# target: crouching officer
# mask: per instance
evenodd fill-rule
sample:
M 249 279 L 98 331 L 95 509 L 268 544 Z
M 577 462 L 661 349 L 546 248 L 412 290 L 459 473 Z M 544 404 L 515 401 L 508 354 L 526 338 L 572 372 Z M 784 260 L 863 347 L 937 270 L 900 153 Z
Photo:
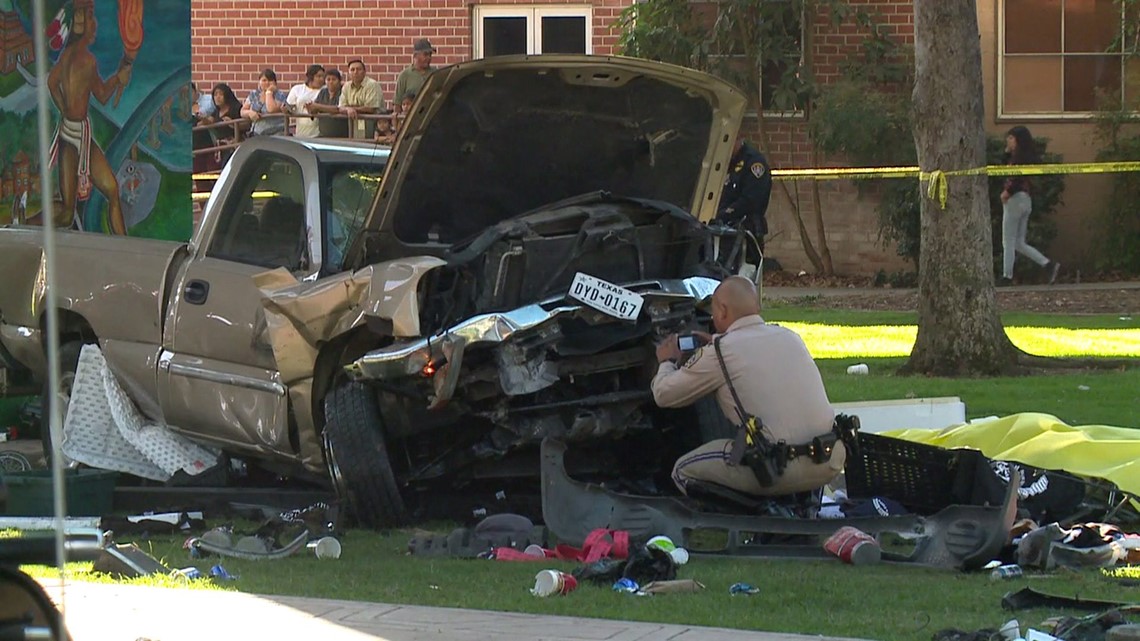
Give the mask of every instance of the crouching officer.
M 729 169 L 718 206 L 717 221 L 742 226 L 753 233 L 763 248 L 763 240 L 768 231 L 766 212 L 769 204 L 772 187 L 772 180 L 769 163 L 762 153 L 740 138 L 729 165 Z
M 677 459 L 671 477 L 683 493 L 691 481 L 710 482 L 752 495 L 777 496 L 817 489 L 834 479 L 843 468 L 847 451 L 834 430 L 835 416 L 819 372 L 801 337 L 787 328 L 768 324 L 761 318 L 758 291 L 750 281 L 737 275 L 724 280 L 712 296 L 712 319 L 718 334 L 679 366 L 681 353 L 674 335 L 657 347 L 659 369 L 651 384 L 655 402 L 662 407 L 684 407 L 713 392 L 722 411 L 739 429 L 737 439 L 715 439 Z

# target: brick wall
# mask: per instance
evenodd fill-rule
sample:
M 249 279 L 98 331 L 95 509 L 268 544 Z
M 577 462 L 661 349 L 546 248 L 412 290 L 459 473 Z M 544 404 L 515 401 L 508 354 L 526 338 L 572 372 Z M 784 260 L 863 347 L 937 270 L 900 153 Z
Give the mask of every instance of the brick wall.
M 308 6 L 294 0 L 195 0 L 192 4 L 193 79 L 202 86 L 227 81 L 243 99 L 254 86 L 261 68 L 273 67 L 285 87 L 301 81 L 305 67 L 315 62 L 345 70 L 347 60 L 359 56 L 368 63 L 370 76 L 382 81 L 386 100 L 391 100 L 397 73 L 410 63 L 412 40 L 427 36 L 438 50 L 433 63 L 446 66 L 472 57 L 472 18 L 474 5 L 592 6 L 594 54 L 612 54 L 619 34 L 611 26 L 631 0 L 583 0 L 577 3 L 553 0 L 325 0 Z M 828 181 L 821 184 L 821 207 L 836 268 L 840 273 L 872 273 L 881 268 L 892 271 L 905 264 L 879 242 L 874 195 L 860 195 L 850 182 Z M 841 61 L 856 55 L 866 33 L 851 23 L 834 28 L 825 14 L 815 15 L 809 30 L 809 58 L 817 78 L 824 83 L 837 80 Z M 810 167 L 814 164 L 803 119 L 767 119 L 764 135 L 755 135 L 775 167 Z M 768 252 L 790 269 L 810 269 L 784 190 L 777 184 L 769 214 L 770 232 Z M 903 42 L 913 44 L 913 10 L 910 0 L 848 0 L 852 4 L 872 12 L 888 34 Z M 814 241 L 814 209 L 810 183 L 787 186 L 793 200 L 797 198 Z M 820 164 L 835 165 L 839 159 L 824 159 Z
M 864 188 L 861 192 L 851 181 L 823 181 L 819 183 L 820 205 L 834 266 L 838 273 L 855 274 L 872 274 L 881 269 L 890 272 L 908 268 L 908 264 L 896 255 L 894 247 L 884 247 L 879 237 L 877 190 Z M 775 184 L 768 215 L 769 235 L 766 247 L 768 255 L 777 259 L 786 269 L 811 271 L 812 267 L 804 250 L 791 203 L 796 201 L 811 239 L 819 252 L 816 228 L 816 210 L 810 180 Z M 861 44 L 870 33 L 850 21 L 835 28 L 826 12 L 820 11 L 809 27 L 809 61 L 816 80 L 825 84 L 839 80 L 841 63 L 860 54 Z M 754 120 L 749 127 L 751 139 L 759 141 L 774 167 L 844 166 L 842 158 L 813 158 L 806 123 L 803 118 L 766 118 L 762 133 Z M 869 12 L 885 34 L 898 42 L 909 45 L 914 44 L 913 5 L 909 0 L 848 0 L 849 4 Z
M 346 71 L 347 61 L 358 56 L 368 64 L 370 76 L 382 82 L 385 100 L 391 100 L 397 74 L 411 62 L 412 41 L 421 37 L 429 38 L 437 49 L 433 64 L 448 65 L 472 58 L 472 7 L 476 5 L 536 5 L 592 6 L 593 23 L 593 49 L 595 54 L 611 54 L 619 34 L 611 27 L 629 0 L 588 0 L 575 3 L 553 0 L 499 0 L 492 2 L 461 0 L 322 0 L 316 3 L 303 3 L 296 0 L 195 0 L 191 5 L 192 43 L 193 50 L 192 77 L 201 87 L 228 82 L 242 100 L 255 87 L 261 68 L 273 67 L 282 85 L 287 87 L 302 81 L 306 66 L 316 63 Z

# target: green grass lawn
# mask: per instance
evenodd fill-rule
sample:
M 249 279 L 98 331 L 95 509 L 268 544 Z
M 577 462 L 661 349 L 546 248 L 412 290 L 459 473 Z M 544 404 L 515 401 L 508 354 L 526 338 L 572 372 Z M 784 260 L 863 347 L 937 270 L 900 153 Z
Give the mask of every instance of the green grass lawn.
M 969 574 L 897 565 L 854 567 L 834 562 L 763 561 L 696 557 L 680 570 L 680 578 L 696 578 L 708 587 L 703 593 L 639 598 L 588 585 L 565 598 L 538 599 L 527 593 L 536 571 L 550 566 L 571 570 L 572 564 L 510 563 L 408 557 L 404 551 L 411 532 L 380 534 L 353 530 L 344 539 L 344 556 L 338 561 L 320 561 L 305 553 L 286 560 L 259 563 L 224 560 L 224 566 L 240 580 L 216 587 L 253 593 L 320 597 L 703 625 L 903 641 L 927 638 L 947 626 L 969 630 L 997 626 L 1015 616 L 1025 625 L 1036 625 L 1061 611 L 1002 612 L 1000 596 L 1027 586 L 1060 595 L 1138 601 L 1136 588 L 1124 585 L 1095 570 L 1034 575 L 1012 581 L 992 582 L 986 573 Z M 1140 428 L 1140 368 L 1121 371 L 1085 370 L 1027 377 L 962 380 L 894 375 L 913 341 L 914 314 L 829 311 L 782 306 L 766 310 L 765 317 L 801 331 L 818 361 L 833 402 L 947 396 L 961 397 L 971 417 L 1034 411 L 1051 413 L 1072 424 L 1103 424 Z M 1016 344 L 1041 355 L 1140 358 L 1140 322 L 1112 316 L 1054 316 L 1018 314 L 1004 317 Z M 181 548 L 182 536 L 141 543 L 173 568 L 194 565 L 205 571 L 215 560 L 192 561 Z M 728 586 L 740 580 L 760 587 L 758 596 L 729 596 Z M 868 376 L 846 375 L 846 367 L 859 361 L 869 364 Z M 72 564 L 71 577 L 86 580 L 90 565 Z M 147 583 L 178 584 L 170 579 L 145 579 Z
M 816 358 L 832 402 L 844 402 L 927 397 L 958 396 L 965 402 L 968 418 L 1033 411 L 1052 414 L 1070 424 L 1101 424 L 1140 428 L 1140 368 L 1124 370 L 1061 370 L 1041 376 L 958 379 L 896 375 L 914 343 L 916 315 L 904 312 L 859 312 L 776 306 L 765 310 L 765 319 L 785 325 L 801 335 Z M 1044 356 L 1065 357 L 1109 357 L 1115 359 L 1135 359 L 1140 366 L 1140 318 L 1109 315 L 1065 316 L 1017 313 L 1002 316 L 1012 341 L 1027 352 Z M 858 363 L 868 363 L 869 376 L 846 375 L 847 366 Z
M 1134 601 L 1137 589 L 1114 582 L 1098 571 L 1029 576 L 1018 580 L 993 582 L 986 573 L 968 574 L 902 565 L 851 566 L 825 561 L 738 560 L 696 557 L 680 569 L 679 578 L 695 578 L 707 587 L 698 594 L 659 595 L 645 599 L 586 584 L 568 597 L 541 599 L 528 594 L 536 572 L 545 568 L 574 569 L 571 563 L 521 563 L 409 557 L 404 552 L 410 532 L 386 534 L 352 531 L 344 539 L 344 553 L 338 561 L 320 560 L 304 552 L 283 561 L 253 562 L 225 559 L 220 563 L 239 580 L 230 583 L 194 582 L 195 586 L 272 595 L 288 595 L 618 619 L 839 636 L 892 641 L 928 640 L 935 631 L 949 627 L 967 629 L 994 627 L 1015 616 L 1024 624 L 1037 624 L 1058 611 L 1002 612 L 999 599 L 1007 592 L 1029 586 L 1055 594 Z M 158 539 L 142 545 L 174 568 L 194 565 L 205 572 L 217 559 L 190 560 L 177 539 Z M 739 580 L 761 588 L 755 596 L 730 596 L 728 587 Z M 71 564 L 70 578 L 84 581 L 91 564 Z M 149 578 L 134 581 L 152 585 L 185 585 L 183 580 Z M 31 568 L 38 576 L 54 576 L 54 569 Z

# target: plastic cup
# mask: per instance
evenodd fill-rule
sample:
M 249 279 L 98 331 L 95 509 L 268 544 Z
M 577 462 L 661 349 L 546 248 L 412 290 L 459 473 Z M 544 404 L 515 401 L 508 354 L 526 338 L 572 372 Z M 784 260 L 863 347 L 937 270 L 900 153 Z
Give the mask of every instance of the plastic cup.
M 532 544 L 527 546 L 524 550 L 524 554 L 534 557 L 539 558 L 546 558 L 545 550 L 539 545 L 535 544 Z
M 678 547 L 673 550 L 670 554 L 675 564 L 679 566 L 684 565 L 689 561 L 689 554 L 686 549 Z
M 544 570 L 535 575 L 535 586 L 531 591 L 535 596 L 544 597 L 567 594 L 578 587 L 577 579 L 571 575 L 557 570 Z
M 830 537 L 826 540 L 823 547 L 828 552 L 840 558 L 843 562 L 854 565 L 862 565 L 878 563 L 881 559 L 881 549 L 877 541 L 872 536 L 853 527 L 845 526 L 839 529 Z
M 855 365 L 849 366 L 847 369 L 847 374 L 856 375 L 865 375 L 869 373 L 869 369 L 867 364 L 860 363 Z
M 560 573 L 563 581 L 563 586 L 560 592 L 562 595 L 566 595 L 578 588 L 578 581 L 573 575 L 565 573 Z
M 315 555 L 319 559 L 336 559 L 340 557 L 342 551 L 342 547 L 339 541 L 333 537 L 323 537 L 316 541 L 308 542 L 307 547 L 314 550 Z

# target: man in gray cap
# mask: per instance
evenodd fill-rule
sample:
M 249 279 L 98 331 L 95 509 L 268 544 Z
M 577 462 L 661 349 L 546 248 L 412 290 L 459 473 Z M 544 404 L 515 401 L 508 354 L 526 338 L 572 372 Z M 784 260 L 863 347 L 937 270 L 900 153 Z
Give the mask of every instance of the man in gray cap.
M 397 77 L 395 95 L 393 101 L 393 109 L 396 114 L 400 114 L 402 109 L 402 103 L 409 92 L 418 95 L 428 75 L 436 69 L 431 63 L 433 54 L 436 50 L 427 38 L 419 38 L 413 44 L 413 60 L 412 65 L 402 71 Z

